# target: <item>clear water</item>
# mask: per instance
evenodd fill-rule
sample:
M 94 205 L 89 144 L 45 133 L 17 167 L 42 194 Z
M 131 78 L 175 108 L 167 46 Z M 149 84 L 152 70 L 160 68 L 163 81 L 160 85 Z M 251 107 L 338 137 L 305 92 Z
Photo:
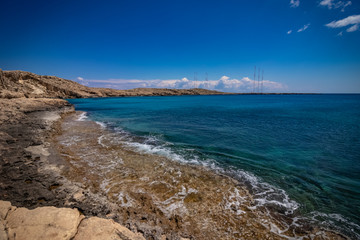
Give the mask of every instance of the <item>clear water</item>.
M 69 99 L 71 103 L 75 104 L 76 110 L 86 111 L 90 119 L 104 123 L 111 128 L 128 132 L 133 136 L 132 141 L 137 141 L 150 151 L 193 163 L 196 162 L 211 165 L 236 177 L 237 171 L 246 172 L 260 181 L 285 191 L 288 196 L 299 204 L 298 212 L 304 216 L 320 217 L 319 221 L 328 221 L 332 224 L 340 225 L 344 232 L 352 232 L 352 236 L 359 237 L 360 210 L 360 95 L 244 95 L 198 96 L 144 97 L 82 99 Z M 249 187 L 256 195 L 256 189 Z M 254 181 L 247 181 L 250 186 Z

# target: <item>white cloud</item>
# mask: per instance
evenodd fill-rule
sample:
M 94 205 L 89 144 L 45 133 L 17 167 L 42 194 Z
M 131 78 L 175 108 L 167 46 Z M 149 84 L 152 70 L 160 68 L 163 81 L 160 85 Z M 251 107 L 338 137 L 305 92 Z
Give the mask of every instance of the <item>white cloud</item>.
M 343 36 L 343 31 L 342 31 L 338 33 L 337 36 Z
M 296 32 L 301 32 L 306 30 L 310 25 L 310 23 L 309 23 L 305 25 Z
M 349 1 L 345 4 L 344 4 L 341 11 L 344 12 L 346 7 L 352 5 L 352 3 L 353 2 Z
M 356 24 L 352 26 L 345 31 L 349 32 L 353 32 L 358 30 L 359 28 L 359 24 Z
M 78 83 L 82 84 L 83 85 L 87 86 L 90 84 L 85 80 L 83 80 L 85 79 L 81 77 L 77 77 L 76 79 Z
M 329 22 L 331 23 L 326 24 L 327 27 L 334 28 L 344 27 L 349 25 L 356 24 L 360 23 L 360 15 L 351 15 L 353 16 L 349 16 L 341 20 L 335 21 Z
M 300 3 L 300 0 L 290 0 L 290 6 L 294 8 L 299 7 Z
M 352 2 L 350 1 L 345 2 L 341 1 L 334 2 L 336 1 L 332 0 L 323 0 L 318 4 L 321 6 L 328 7 L 328 9 L 333 9 L 342 8 L 341 11 L 344 12 L 346 7 L 352 5 Z
M 230 79 L 231 78 L 227 76 L 223 76 L 219 79 L 222 81 L 226 81 Z
M 333 0 L 322 0 L 319 4 L 322 6 L 326 6 L 330 9 L 331 9 L 333 4 Z
M 119 89 L 127 89 L 143 87 L 146 88 L 176 88 L 180 89 L 197 88 L 202 88 L 206 89 L 222 91 L 227 92 L 252 92 L 254 87 L 263 84 L 263 88 L 264 92 L 275 91 L 273 92 L 286 90 L 286 86 L 278 82 L 271 81 L 265 80 L 259 82 L 255 80 L 255 81 L 247 77 L 240 79 L 232 79 L 227 76 L 222 76 L 219 80 L 197 81 L 190 80 L 186 78 L 179 79 L 161 80 L 157 79 L 153 80 L 123 79 L 95 80 L 87 80 L 90 86 L 95 87 L 109 87 Z
M 293 33 L 292 32 L 292 30 L 290 30 L 286 33 L 289 34 Z
M 349 32 L 353 32 L 358 30 L 359 29 L 360 19 L 360 15 L 353 15 L 337 21 L 333 21 L 325 25 L 326 26 L 330 28 L 337 28 L 346 27 L 350 25 L 352 25 L 345 31 Z

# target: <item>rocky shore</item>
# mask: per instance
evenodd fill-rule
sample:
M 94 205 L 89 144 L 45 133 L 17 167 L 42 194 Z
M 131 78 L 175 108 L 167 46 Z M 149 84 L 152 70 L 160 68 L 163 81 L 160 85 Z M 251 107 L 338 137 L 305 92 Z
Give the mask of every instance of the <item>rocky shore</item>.
M 86 87 L 71 81 L 55 77 L 43 76 L 21 71 L 0 71 L 0 200 L 10 201 L 2 202 L 2 206 L 13 206 L 11 212 L 18 206 L 18 213 L 26 208 L 33 209 L 45 206 L 64 207 L 75 209 L 76 214 L 81 213 L 82 218 L 85 216 L 89 217 L 98 216 L 104 218 L 117 218 L 112 213 L 119 207 L 108 202 L 106 198 L 100 194 L 95 194 L 84 188 L 79 183 L 71 182 L 62 176 L 60 172 L 66 172 L 68 164 L 52 146 L 52 137 L 61 133 L 61 118 L 74 112 L 73 106 L 60 98 L 121 96 L 131 96 L 144 95 L 148 96 L 161 95 L 170 95 L 212 93 L 200 90 L 181 91 L 168 89 L 143 90 L 137 89 L 126 91 L 107 89 L 94 89 Z M 33 231 L 25 227 L 26 237 L 18 233 L 16 238 L 10 230 L 12 225 L 4 224 L 6 214 L 2 212 L 2 224 L 0 239 L 48 239 L 45 234 L 42 238 L 29 234 Z M 86 221 L 86 226 L 103 225 L 109 225 L 105 222 L 97 221 Z M 123 237 L 117 233 L 117 237 L 101 239 L 141 239 L 133 235 Z M 26 214 L 16 222 L 34 221 L 27 219 Z M 84 239 L 90 234 L 83 234 L 74 239 Z M 39 212 L 47 212 L 50 208 L 40 208 Z M 147 238 L 152 239 L 151 233 L 143 233 Z M 12 222 L 19 215 L 12 214 Z M 67 235 L 59 239 L 71 239 Z M 115 229 L 121 228 L 119 224 Z M 22 226 L 17 226 L 19 231 Z
M 86 87 L 71 81 L 55 77 L 43 76 L 21 71 L 0 71 L 0 201 L 0 239 L 175 239 L 181 239 L 185 237 L 193 239 L 230 239 L 234 236 L 246 239 L 283 239 L 278 233 L 281 229 L 271 229 L 271 220 L 263 210 L 250 210 L 254 207 L 250 195 L 240 183 L 226 176 L 222 176 L 202 168 L 170 162 L 166 159 L 138 153 L 127 150 L 118 145 L 98 146 L 99 134 L 113 134 L 98 131 L 95 122 L 74 124 L 75 111 L 73 106 L 61 98 L 122 96 L 145 96 L 194 94 L 223 94 L 218 92 L 199 89 L 180 90 L 164 89 L 151 89 L 117 90 Z M 108 186 L 109 192 L 100 192 L 100 181 L 105 176 L 98 176 L 96 172 L 91 172 L 86 159 L 79 155 L 83 151 L 72 151 L 85 145 L 99 152 L 99 156 L 111 149 L 122 159 L 123 164 L 112 172 L 108 172 L 106 176 L 121 184 Z M 316 230 L 311 225 L 306 230 L 297 228 L 296 224 L 285 233 L 313 236 L 313 239 L 346 239 L 336 233 Z M 176 205 L 179 200 L 190 212 L 183 214 L 167 215 L 167 209 Z M 69 139 L 80 134 L 90 142 L 75 142 Z M 238 198 L 245 199 L 241 206 L 237 203 Z M 67 141 L 74 142 L 72 146 L 63 145 Z M 229 236 L 229 229 L 239 231 Z M 102 161 L 97 168 L 110 163 Z M 120 196 L 119 192 L 129 195 Z M 71 161 L 75 157 L 78 162 Z M 133 205 L 128 205 L 131 200 Z

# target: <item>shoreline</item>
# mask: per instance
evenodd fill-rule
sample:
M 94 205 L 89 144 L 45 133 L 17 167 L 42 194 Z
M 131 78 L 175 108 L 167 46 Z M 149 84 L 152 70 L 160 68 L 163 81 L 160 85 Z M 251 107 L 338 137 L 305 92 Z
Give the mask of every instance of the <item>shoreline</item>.
M 54 138 L 61 135 L 61 125 L 65 117 L 74 115 L 75 111 L 72 105 L 65 100 L 55 99 L 40 99 L 18 98 L 14 99 L 4 99 L 0 103 L 1 110 L 0 119 L 0 133 L 1 137 L 0 146 L 0 201 L 9 201 L 14 208 L 25 208 L 32 210 L 48 207 L 77 209 L 87 219 L 93 217 L 99 217 L 103 219 L 111 219 L 118 223 L 120 215 L 116 214 L 120 207 L 110 202 L 103 194 L 92 191 L 82 184 L 64 177 L 69 168 L 69 164 L 64 157 L 60 155 L 54 145 Z M 150 239 L 164 239 L 165 235 L 154 234 L 151 230 L 143 229 L 139 232 L 137 225 L 142 222 L 127 222 L 125 227 Z M 1 219 L 1 234 L 8 234 L 6 219 Z M 169 236 L 172 239 L 182 239 L 180 235 Z
M 219 218 L 230 224 L 232 229 L 242 229 L 242 236 L 261 238 L 284 239 L 273 231 L 282 232 L 284 228 L 272 229 L 271 224 L 266 227 L 258 221 L 261 213 L 261 218 L 265 217 L 263 209 L 258 212 L 251 211 L 251 196 L 243 186 L 236 180 L 220 174 L 201 166 L 193 166 L 175 162 L 160 156 L 140 153 L 125 149 L 124 146 L 115 147 L 115 151 L 123 151 L 122 159 L 125 163 L 127 158 L 131 160 L 129 167 L 124 167 L 120 180 L 129 179 L 141 180 L 137 190 L 132 189 L 133 185 L 129 184 L 124 186 L 129 188 L 132 195 L 127 199 L 123 197 L 119 203 L 120 195 L 115 198 L 107 193 L 116 193 L 119 189 L 111 189 L 105 194 L 101 191 L 99 182 L 82 183 L 80 177 L 92 167 L 83 168 L 83 173 L 76 167 L 72 166 L 68 158 L 75 155 L 70 152 L 67 157 L 61 154 L 56 138 L 66 137 L 63 125 L 67 120 L 70 125 L 74 123 L 87 123 L 83 127 L 93 133 L 99 134 L 101 130 L 111 134 L 108 130 L 91 121 L 75 122 L 79 114 L 68 101 L 55 99 L 25 99 L 6 100 L 1 104 L 13 110 L 4 112 L 8 119 L 1 115 L 2 124 L 0 130 L 2 136 L 1 149 L 1 183 L 0 200 L 11 201 L 12 205 L 32 209 L 43 206 L 49 206 L 75 208 L 87 217 L 96 216 L 111 219 L 122 224 L 134 232 L 140 232 L 148 239 L 160 239 L 165 236 L 169 239 L 176 239 L 183 237 L 202 239 L 208 237 L 229 239 L 233 237 L 224 235 L 228 231 L 224 228 L 216 228 L 217 222 Z M 167 211 L 151 199 L 166 203 L 167 199 L 174 199 L 176 195 L 192 211 L 185 218 L 180 215 L 184 213 L 179 211 L 175 214 L 163 214 Z M 228 192 L 227 198 L 231 200 L 227 208 L 231 215 L 222 215 L 225 208 L 223 199 L 224 186 L 228 189 L 234 187 L 232 193 Z M 195 227 L 202 219 L 210 219 L 210 233 L 201 227 L 205 222 Z M 347 239 L 340 235 L 329 231 L 324 233 L 334 239 Z M 133 200 L 140 201 L 136 206 L 144 206 L 139 208 L 127 207 L 127 203 Z M 162 180 L 154 185 L 147 178 L 155 178 L 160 175 Z M 181 179 L 174 179 L 175 168 L 180 173 Z M 165 179 L 175 186 L 168 188 L 167 184 L 161 183 Z M 308 230 L 301 230 L 309 233 L 315 230 L 310 225 Z M 151 168 L 156 172 L 150 176 L 146 176 Z M 242 218 L 243 212 L 247 212 L 250 218 Z M 98 138 L 92 138 L 95 145 L 99 145 Z M 237 202 L 245 197 L 249 202 Z M 209 216 L 207 209 L 215 209 Z M 191 183 L 185 189 L 182 183 Z M 224 208 L 215 210 L 217 206 L 223 206 Z M 106 152 L 110 148 L 102 146 Z M 193 220 L 193 216 L 202 216 Z M 73 130 L 80 126 L 73 126 Z M 215 191 L 218 195 L 212 196 Z M 300 231 L 299 236 L 305 233 Z M 100 179 L 96 176 L 93 180 Z
M 122 224 L 134 232 L 140 232 L 146 239 L 179 239 L 184 236 L 195 239 L 218 238 L 224 239 L 243 238 L 257 238 L 284 239 L 286 234 L 296 237 L 305 236 L 321 239 L 327 236 L 333 239 L 347 239 L 341 235 L 325 229 L 317 229 L 312 226 L 302 228 L 296 227 L 296 221 L 286 220 L 283 225 L 276 216 L 267 216 L 267 209 L 261 208 L 253 210 L 252 197 L 242 183 L 235 179 L 204 167 L 178 163 L 157 155 L 145 154 L 129 149 L 116 142 L 112 143 L 112 132 L 91 121 L 82 126 L 73 118 L 78 114 L 70 103 L 58 98 L 85 97 L 117 97 L 110 89 L 92 89 L 63 79 L 23 72 L 0 72 L 0 91 L 0 200 L 11 201 L 13 206 L 32 209 L 45 206 L 76 208 L 86 217 L 97 216 L 114 220 Z M 89 161 L 87 154 L 91 150 L 97 151 L 97 156 L 118 156 L 122 163 L 107 162 L 110 171 L 104 171 L 110 182 L 104 182 L 103 173 L 91 170 L 103 170 L 103 162 Z M 180 93 L 167 89 L 147 89 L 149 96 L 176 95 Z M 125 96 L 143 96 L 136 89 Z M 64 86 L 70 83 L 74 85 L 75 91 L 69 91 Z M 63 142 L 75 143 L 75 148 L 68 148 Z M 71 138 L 71 134 L 82 139 L 87 141 L 76 142 L 76 138 Z M 201 90 L 187 90 L 192 96 Z M 71 131 L 67 131 L 63 124 L 68 124 Z M 81 151 L 86 154 L 82 156 L 77 155 Z M 272 225 L 272 221 L 276 221 L 279 225 Z M 104 134 L 110 138 L 100 138 Z
M 14 239 L 15 234 L 22 239 L 46 239 L 46 231 L 52 231 L 58 239 L 70 239 L 63 227 L 51 229 L 51 225 L 62 226 L 62 221 L 72 221 L 66 213 L 67 209 L 74 209 L 79 212 L 82 220 L 86 215 L 86 219 L 97 216 L 109 219 L 104 213 L 109 212 L 112 205 L 103 206 L 105 200 L 83 188 L 82 186 L 63 177 L 61 172 L 66 170 L 66 163 L 62 157 L 58 155 L 50 141 L 53 137 L 61 132 L 61 122 L 64 117 L 75 112 L 73 106 L 65 100 L 57 99 L 44 99 L 40 98 L 34 99 L 17 98 L 15 99 L 1 99 L 0 106 L 0 200 L 1 206 L 0 231 L 1 239 Z M 22 226 L 21 222 L 33 219 L 38 214 L 46 216 L 44 221 L 37 224 L 30 223 L 28 227 Z M 139 235 L 130 235 L 126 233 L 124 236 L 130 236 L 130 239 L 138 239 Z M 13 217 L 9 219 L 8 214 L 17 212 Z M 117 230 L 125 227 L 114 226 Z M 36 215 L 30 215 L 33 210 Z M 41 231 L 41 227 L 47 230 Z M 110 234 L 103 237 L 111 237 Z M 81 237 L 77 239 L 86 239 Z
M 178 234 L 183 237 L 192 237 L 196 239 L 213 238 L 231 239 L 244 237 L 282 239 L 286 236 L 295 237 L 317 236 L 321 239 L 326 236 L 335 239 L 347 239 L 341 235 L 300 221 L 302 225 L 299 229 L 296 222 L 291 223 L 291 215 L 288 219 L 275 212 L 283 210 L 273 209 L 275 214 L 268 217 L 266 208 L 257 207 L 251 195 L 242 183 L 231 177 L 203 166 L 176 162 L 166 157 L 136 151 L 119 142 L 112 131 L 104 128 L 94 121 L 78 121 L 79 111 L 76 116 L 69 116 L 64 121 L 65 125 L 63 134 L 58 140 L 64 145 L 73 144 L 73 146 L 62 146 L 61 151 L 67 156 L 71 156 L 67 161 L 76 160 L 73 177 L 71 171 L 66 176 L 80 182 L 84 179 L 88 179 L 82 182 L 96 192 L 104 192 L 110 201 L 121 207 L 122 216 L 116 217 L 122 224 L 129 225 L 132 230 L 143 232 L 148 239 L 147 230 L 156 231 L 156 240 L 162 235 L 171 236 Z M 121 158 L 121 163 L 108 162 L 107 158 Z M 88 173 L 89 166 L 94 169 L 103 168 L 99 174 L 95 171 Z M 89 158 L 89 151 L 101 159 Z M 237 233 L 236 229 L 242 229 L 241 233 Z M 154 225 L 143 222 L 154 222 Z M 170 234 L 168 226 L 172 226 Z M 115 155 L 107 154 L 112 151 Z M 76 140 L 70 143 L 69 139 Z M 175 219 L 176 225 L 171 222 Z M 223 223 L 219 224 L 219 218 Z M 204 230 L 204 224 L 208 226 Z M 111 168 L 117 169 L 112 172 Z M 100 157 L 106 155 L 105 159 Z M 82 153 L 81 148 L 85 148 Z
M 200 239 L 210 236 L 219 237 L 219 229 L 208 232 L 191 226 L 190 230 L 180 224 L 185 222 L 181 216 L 181 212 L 174 215 L 164 215 L 164 210 L 152 203 L 153 196 L 142 196 L 141 191 L 138 199 L 146 199 L 145 203 L 146 209 L 140 208 L 153 225 L 144 224 L 144 218 L 138 208 L 130 211 L 123 206 L 127 202 L 109 201 L 109 196 L 100 192 L 100 188 L 92 187 L 83 183 L 78 179 L 71 179 L 71 170 L 75 166 L 70 166 L 68 158 L 60 153 L 55 139 L 64 136 L 63 124 L 68 118 L 70 124 L 75 123 L 79 114 L 68 101 L 49 99 L 11 99 L 1 103 L 14 110 L 4 113 L 10 116 L 12 120 L 1 118 L 2 122 L 11 121 L 6 124 L 2 124 L 0 131 L 3 137 L 1 152 L 3 159 L 2 165 L 0 200 L 10 200 L 16 207 L 26 207 L 31 209 L 42 206 L 49 206 L 75 208 L 87 217 L 94 216 L 113 219 L 121 223 L 134 232 L 140 231 L 147 239 L 160 239 L 164 236 L 170 239 L 176 239 L 180 237 L 193 237 Z M 169 167 L 182 169 L 183 183 L 190 182 L 197 187 L 186 187 L 183 194 L 182 185 L 177 184 L 175 189 L 166 189 L 166 185 L 160 184 L 153 188 L 146 178 L 141 188 L 145 189 L 145 193 L 153 191 L 158 194 L 157 198 L 167 197 L 161 200 L 171 199 L 173 195 L 185 194 L 182 201 L 188 197 L 188 203 L 200 203 L 204 206 L 204 200 L 208 198 L 212 192 L 224 192 L 216 182 L 224 182 L 223 186 L 239 187 L 240 183 L 236 180 L 220 174 L 201 166 L 193 166 L 170 161 L 164 157 L 147 154 L 143 154 L 127 150 L 120 146 L 119 150 L 125 152 L 128 158 L 136 159 L 137 164 L 129 167 L 133 172 L 130 179 L 140 175 L 144 177 L 150 168 L 155 169 L 162 165 L 162 174 L 167 174 L 168 182 L 177 181 L 172 179 L 174 172 L 168 171 Z M 235 218 L 231 220 L 234 228 L 242 228 L 246 226 L 245 222 L 253 222 L 252 227 L 248 228 L 248 236 L 277 239 L 283 239 L 257 222 L 258 216 L 251 211 L 251 205 L 239 205 L 235 195 L 229 194 L 228 198 L 236 201 L 230 204 L 228 208 L 230 212 L 243 214 L 247 210 L 252 217 L 247 219 Z M 85 128 L 93 132 L 108 131 L 92 121 L 85 121 L 90 127 L 86 124 Z M 240 200 L 244 195 L 251 199 L 245 188 L 240 187 Z M 223 196 L 217 196 L 218 203 L 214 205 L 211 200 L 206 207 L 221 204 Z M 335 233 L 328 232 L 332 237 L 336 236 L 340 239 L 347 239 Z M 219 215 L 214 214 L 212 223 L 216 225 Z M 148 168 L 140 168 L 141 172 L 137 172 L 136 168 L 145 164 Z M 192 214 L 199 214 L 199 208 L 194 207 Z M 99 145 L 98 138 L 93 138 L 94 144 Z M 79 172 L 73 171 L 77 177 L 82 176 Z M 159 161 L 157 167 L 151 164 L 155 161 Z M 213 183 L 213 190 L 206 189 Z M 19 173 L 14 174 L 15 169 L 21 169 Z M 199 190 L 199 185 L 207 187 Z M 224 238 L 232 239 L 228 236 L 220 235 Z M 203 208 L 204 218 L 207 210 Z M 17 139 L 9 135 L 18 135 Z M 15 155 L 11 149 L 18 151 Z M 99 187 L 100 183 L 92 182 Z M 261 232 L 254 230 L 260 228 Z M 107 146 L 102 150 L 108 150 Z M 197 225 L 194 221 L 191 225 Z

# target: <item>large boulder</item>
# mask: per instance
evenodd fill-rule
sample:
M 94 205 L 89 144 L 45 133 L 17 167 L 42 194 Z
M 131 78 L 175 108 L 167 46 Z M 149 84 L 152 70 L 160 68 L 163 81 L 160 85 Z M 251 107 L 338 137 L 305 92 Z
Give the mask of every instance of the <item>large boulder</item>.
M 76 209 L 48 207 L 42 207 L 31 210 L 24 208 L 17 208 L 13 211 L 9 212 L 6 218 L 8 236 L 10 240 L 32 240 L 30 239 L 45 240 L 51 239 L 54 240 L 63 240 L 72 239 L 77 232 L 77 228 L 84 216 Z
M 134 233 L 125 227 L 115 222 L 111 219 L 104 219 L 96 217 L 85 218 L 77 209 L 48 207 L 41 207 L 30 210 L 26 208 L 17 208 L 13 206 L 7 201 L 0 201 L 0 240 L 66 240 L 70 239 L 79 240 L 96 240 L 100 239 L 113 240 L 145 240 L 143 236 L 139 233 Z

